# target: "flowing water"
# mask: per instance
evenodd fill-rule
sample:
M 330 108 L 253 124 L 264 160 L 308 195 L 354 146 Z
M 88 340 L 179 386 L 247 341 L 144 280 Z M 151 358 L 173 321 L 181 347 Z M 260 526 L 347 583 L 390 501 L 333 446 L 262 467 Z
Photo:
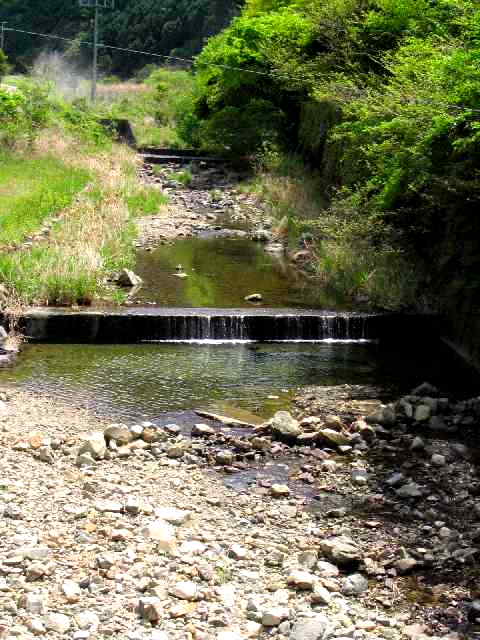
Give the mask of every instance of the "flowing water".
M 14 368 L 0 371 L 0 385 L 13 383 L 28 389 L 49 392 L 56 396 L 88 407 L 100 414 L 129 420 L 150 419 L 163 414 L 203 407 L 222 413 L 234 407 L 246 410 L 264 418 L 272 415 L 275 410 L 287 407 L 293 393 L 299 387 L 307 385 L 365 384 L 378 386 L 386 393 L 407 390 L 426 379 L 450 389 L 454 385 L 463 388 L 466 378 L 454 364 L 446 351 L 438 347 L 406 349 L 396 353 L 370 343 L 268 344 L 225 344 L 151 344 L 105 345 L 47 344 L 27 345 Z

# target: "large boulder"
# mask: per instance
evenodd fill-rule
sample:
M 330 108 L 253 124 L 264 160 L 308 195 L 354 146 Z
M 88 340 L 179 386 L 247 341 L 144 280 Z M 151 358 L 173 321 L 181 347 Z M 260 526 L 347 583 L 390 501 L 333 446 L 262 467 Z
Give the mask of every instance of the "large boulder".
M 295 438 L 300 435 L 302 431 L 297 420 L 293 418 L 289 412 L 283 411 L 278 411 L 273 417 L 269 423 L 274 434 L 289 438 Z
M 83 442 L 80 446 L 78 453 L 78 457 L 85 454 L 90 456 L 95 460 L 103 459 L 107 450 L 106 443 L 103 432 L 99 431 L 95 431 L 86 435 Z

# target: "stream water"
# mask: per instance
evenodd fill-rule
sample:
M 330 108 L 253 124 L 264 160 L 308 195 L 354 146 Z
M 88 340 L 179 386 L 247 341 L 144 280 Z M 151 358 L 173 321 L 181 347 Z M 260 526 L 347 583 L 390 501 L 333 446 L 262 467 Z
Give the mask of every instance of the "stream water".
M 302 276 L 286 262 L 282 255 L 268 253 L 262 245 L 245 238 L 217 237 L 211 234 L 203 237 L 187 238 L 176 241 L 174 245 L 164 245 L 152 251 L 138 251 L 136 270 L 145 283 L 135 296 L 135 301 L 141 304 L 154 303 L 162 306 L 235 308 L 253 306 L 245 301 L 245 297 L 253 293 L 260 293 L 263 297 L 262 306 L 273 307 L 347 309 L 348 305 L 326 292 L 323 288 Z M 188 276 L 183 279 L 174 275 L 179 264 Z
M 455 364 L 446 348 L 424 346 L 394 351 L 367 343 L 339 343 L 310 344 L 149 344 L 117 345 L 35 344 L 27 345 L 14 368 L 0 371 L 0 384 L 16 384 L 30 390 L 50 392 L 57 397 L 83 405 L 100 414 L 135 421 L 202 407 L 213 411 L 231 413 L 232 408 L 245 410 L 263 418 L 271 416 L 274 411 L 287 406 L 295 389 L 307 385 L 365 384 L 378 386 L 385 394 L 407 391 L 425 379 L 446 388 L 465 389 L 469 377 Z

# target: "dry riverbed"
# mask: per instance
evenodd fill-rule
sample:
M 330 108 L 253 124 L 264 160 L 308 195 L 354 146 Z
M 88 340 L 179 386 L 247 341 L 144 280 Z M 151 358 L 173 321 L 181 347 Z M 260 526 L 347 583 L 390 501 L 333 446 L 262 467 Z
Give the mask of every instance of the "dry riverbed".
M 1 457 L 0 484 L 0 638 L 90 638 L 230 640 L 273 636 L 279 640 L 360 639 L 474 638 L 472 607 L 476 584 L 478 503 L 475 461 L 462 433 L 476 421 L 478 401 L 463 404 L 442 401 L 433 389 L 424 389 L 408 399 L 380 409 L 373 392 L 347 387 L 338 389 L 309 388 L 296 400 L 295 417 L 278 414 L 272 423 L 244 436 L 219 434 L 207 426 L 197 427 L 192 438 L 183 437 L 174 427 L 148 425 L 112 426 L 87 412 L 37 394 L 8 389 L 0 402 Z M 222 482 L 245 463 L 274 460 L 291 452 L 303 465 L 283 486 L 263 481 L 237 493 Z M 316 501 L 296 489 L 299 483 L 312 488 Z M 359 416 L 374 412 L 369 425 Z M 328 497 L 342 497 L 333 507 Z

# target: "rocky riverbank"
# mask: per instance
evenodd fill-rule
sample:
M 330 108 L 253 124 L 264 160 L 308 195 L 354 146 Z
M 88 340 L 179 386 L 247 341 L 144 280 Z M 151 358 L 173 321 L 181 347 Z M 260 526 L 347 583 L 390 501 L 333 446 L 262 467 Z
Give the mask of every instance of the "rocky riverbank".
M 242 192 L 239 185 L 246 176 L 222 165 L 212 167 L 203 162 L 188 166 L 188 170 L 183 170 L 174 164 L 158 165 L 145 165 L 142 169 L 140 177 L 144 183 L 157 186 L 169 198 L 169 202 L 158 215 L 146 217 L 139 220 L 139 247 L 148 248 L 183 237 L 187 237 L 213 231 L 226 233 L 247 235 L 247 230 L 259 227 L 270 227 L 272 223 L 266 215 L 264 208 L 256 197 Z M 186 183 L 180 179 L 187 174 L 189 179 Z
M 16 391 L 4 392 L 0 405 L 2 467 L 0 501 L 2 544 L 0 556 L 0 638 L 90 638 L 230 640 L 274 636 L 280 640 L 340 639 L 473 638 L 475 631 L 479 510 L 475 450 L 470 443 L 480 407 L 478 399 L 460 402 L 443 398 L 434 388 L 425 387 L 391 405 L 380 405 L 374 389 L 345 387 L 308 389 L 297 398 L 293 416 L 280 412 L 267 424 L 242 431 L 237 424 L 220 432 L 200 420 L 189 438 L 171 424 L 113 425 L 44 396 Z M 296 458 L 284 483 L 269 481 L 267 474 L 240 492 L 227 488 L 223 480 L 242 468 L 283 460 L 287 454 Z M 309 487 L 310 497 L 300 488 Z

